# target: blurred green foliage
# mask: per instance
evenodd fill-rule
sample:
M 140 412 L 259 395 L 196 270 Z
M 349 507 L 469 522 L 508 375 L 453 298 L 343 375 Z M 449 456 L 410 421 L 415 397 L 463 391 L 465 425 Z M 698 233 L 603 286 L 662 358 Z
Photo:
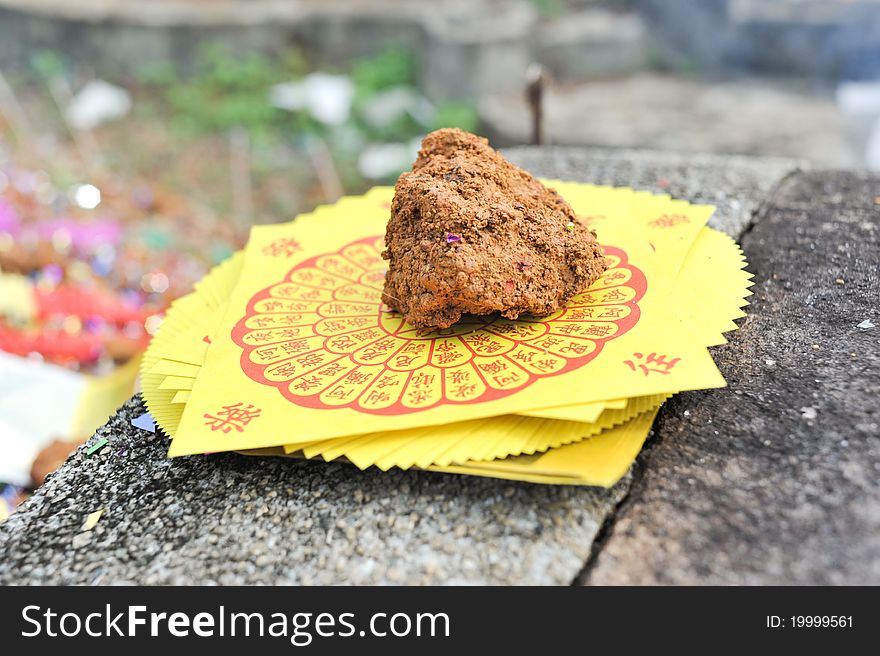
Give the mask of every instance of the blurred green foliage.
M 415 86 L 417 74 L 415 58 L 411 52 L 401 48 L 390 48 L 374 57 L 360 59 L 353 64 L 351 71 L 351 76 L 355 86 L 357 99 L 366 99 L 384 90 L 400 85 Z
M 470 132 L 476 132 L 478 128 L 478 116 L 476 111 L 472 104 L 461 102 L 452 102 L 438 106 L 432 129 L 438 129 L 442 127 L 457 127 Z
M 145 67 L 137 76 L 148 89 L 148 98 L 157 105 L 156 110 L 169 112 L 172 126 L 184 136 L 227 131 L 235 127 L 247 128 L 255 142 L 318 136 L 334 141 L 328 133 L 340 129 L 322 125 L 305 111 L 291 112 L 272 106 L 268 98 L 271 87 L 277 84 L 301 80 L 310 70 L 304 57 L 294 49 L 277 59 L 253 53 L 242 56 L 231 55 L 219 44 L 213 44 L 202 49 L 198 54 L 194 73 L 188 77 L 181 76 L 170 63 Z M 365 141 L 405 141 L 436 127 L 454 126 L 473 131 L 477 125 L 477 115 L 474 107 L 467 103 L 440 104 L 435 110 L 435 120 L 429 125 L 421 125 L 408 113 L 379 128 L 368 125 L 358 111 L 376 95 L 395 87 L 417 87 L 416 59 L 411 52 L 400 48 L 391 48 L 377 55 L 357 60 L 346 73 L 350 76 L 355 90 L 352 116 L 346 128 L 355 130 Z
M 545 18 L 556 18 L 563 14 L 566 8 L 560 0 L 530 0 L 530 2 L 538 13 L 541 16 Z
M 150 125 L 161 125 L 170 132 L 170 137 L 182 144 L 219 137 L 225 140 L 234 129 L 247 129 L 252 150 L 252 169 L 255 175 L 269 174 L 278 167 L 275 146 L 281 144 L 297 153 L 295 157 L 301 166 L 311 169 L 316 146 L 329 152 L 340 181 L 347 190 L 362 189 L 365 182 L 359 173 L 358 162 L 363 149 L 378 143 L 408 143 L 429 131 L 442 127 L 458 127 L 470 131 L 478 129 L 477 111 L 472 103 L 462 102 L 432 104 L 425 97 L 417 102 L 419 111 L 404 111 L 377 125 L 366 120 L 368 105 L 380 95 L 393 89 L 399 89 L 419 99 L 417 56 L 405 48 L 389 48 L 377 55 L 356 60 L 343 70 L 323 69 L 329 73 L 347 75 L 354 86 L 351 116 L 343 125 L 327 125 L 315 119 L 307 110 L 291 111 L 273 106 L 269 92 L 275 85 L 301 81 L 315 69 L 297 49 L 273 57 L 256 53 L 232 53 L 221 43 L 212 43 L 199 49 L 188 67 L 182 68 L 170 62 L 148 64 L 120 79 L 109 78 L 131 89 L 136 103 L 128 121 L 147 120 Z M 63 58 L 52 52 L 41 52 L 32 57 L 32 67 L 42 79 L 51 80 L 71 75 Z
M 47 79 L 56 77 L 65 73 L 65 65 L 63 59 L 55 52 L 45 50 L 41 50 L 33 55 L 30 60 L 31 65 L 38 74 Z
M 311 130 L 315 127 L 307 116 L 294 116 L 271 105 L 268 99 L 268 90 L 274 85 L 302 76 L 307 70 L 304 60 L 293 51 L 276 62 L 255 52 L 234 57 L 219 44 L 210 44 L 200 50 L 196 59 L 195 72 L 189 77 L 182 77 L 171 63 L 164 63 L 143 68 L 138 74 L 139 80 L 148 88 L 147 100 L 156 105 L 153 110 L 170 114 L 172 126 L 184 136 L 194 136 L 206 133 L 224 132 L 237 127 L 247 128 L 254 139 L 259 141 L 272 138 L 277 131 L 286 129 Z

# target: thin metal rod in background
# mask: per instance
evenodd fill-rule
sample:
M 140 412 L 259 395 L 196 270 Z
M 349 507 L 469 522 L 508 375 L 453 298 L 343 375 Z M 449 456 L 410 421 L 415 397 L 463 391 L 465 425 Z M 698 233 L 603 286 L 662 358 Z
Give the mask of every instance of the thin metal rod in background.
M 544 144 L 543 107 L 543 100 L 545 77 L 543 68 L 538 63 L 533 63 L 528 67 L 526 75 L 526 96 L 530 109 L 532 121 L 532 134 L 531 143 L 538 146 Z
M 344 189 L 327 143 L 320 137 L 315 136 L 306 140 L 306 146 L 311 159 L 326 202 L 334 202 L 343 196 Z
M 238 228 L 247 228 L 252 224 L 254 211 L 252 177 L 251 172 L 251 144 L 250 135 L 247 129 L 243 127 L 235 127 L 228 132 L 228 138 L 230 161 L 230 175 L 234 216 Z

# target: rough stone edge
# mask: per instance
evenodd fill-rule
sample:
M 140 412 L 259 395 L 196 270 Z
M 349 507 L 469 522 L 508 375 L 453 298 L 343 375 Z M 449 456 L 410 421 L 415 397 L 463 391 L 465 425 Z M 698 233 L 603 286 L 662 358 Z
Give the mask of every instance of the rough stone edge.
M 667 410 L 662 407 L 641 450 L 630 470 L 630 483 L 624 494 L 602 523 L 592 543 L 590 554 L 583 567 L 572 581 L 570 586 L 579 586 L 588 585 L 589 578 L 605 546 L 614 536 L 618 515 L 632 504 L 639 502 L 633 495 L 639 491 L 645 473 L 650 466 L 655 447 L 663 442 L 663 437 L 654 428 Z M 750 220 L 735 237 L 739 244 L 766 216 L 786 187 L 789 181 L 805 169 L 794 168 L 780 178 L 754 211 Z

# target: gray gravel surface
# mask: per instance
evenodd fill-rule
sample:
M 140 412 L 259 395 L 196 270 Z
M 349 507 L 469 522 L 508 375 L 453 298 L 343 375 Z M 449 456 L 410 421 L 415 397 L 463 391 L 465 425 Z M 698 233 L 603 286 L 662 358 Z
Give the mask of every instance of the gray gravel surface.
M 130 426 L 130 420 L 145 411 L 139 399 L 132 399 L 93 437 L 109 437 L 110 445 L 91 457 L 81 448 L 0 531 L 0 583 L 220 583 L 503 583 L 569 583 L 587 556 L 598 522 L 623 494 L 626 482 L 610 493 L 590 489 L 530 485 L 422 472 L 362 473 L 348 465 L 247 457 L 234 454 L 165 459 L 168 441 Z M 106 511 L 92 532 L 79 531 L 87 514 L 104 507 Z

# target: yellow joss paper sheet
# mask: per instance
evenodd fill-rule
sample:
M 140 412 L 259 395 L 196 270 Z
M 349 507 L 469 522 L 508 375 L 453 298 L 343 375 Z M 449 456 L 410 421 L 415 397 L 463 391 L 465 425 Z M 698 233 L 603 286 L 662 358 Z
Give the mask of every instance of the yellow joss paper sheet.
M 596 435 L 609 428 L 621 424 L 646 411 L 657 408 L 665 398 L 649 396 L 633 399 L 624 409 L 603 411 L 595 422 L 586 423 L 508 415 L 444 425 L 325 440 L 297 448 L 290 444 L 284 446 L 286 454 L 301 450 L 306 457 L 321 457 L 327 460 L 343 457 L 363 469 L 374 465 L 384 470 L 394 467 L 405 469 L 416 466 L 459 464 L 472 460 L 491 460 L 508 456 L 546 451 Z
M 541 319 L 470 319 L 439 333 L 423 337 L 380 302 L 385 265 L 380 256 L 390 196 L 379 191 L 316 212 L 306 220 L 253 229 L 237 282 L 210 344 L 204 343 L 204 363 L 192 384 L 170 455 L 279 446 L 296 437 L 293 446 L 363 434 L 436 426 L 558 406 L 722 386 L 724 381 L 692 327 L 679 319 L 667 300 L 689 248 L 705 224 L 712 209 L 682 203 L 656 217 L 663 204 L 634 193 L 625 202 L 638 221 L 614 221 L 614 193 L 603 191 L 608 200 L 591 205 L 588 190 L 579 195 L 563 191 L 580 213 L 592 206 L 607 212 L 595 225 L 612 265 L 603 277 L 561 311 Z
M 627 189 L 560 183 L 552 183 L 570 196 L 574 207 L 581 212 L 581 219 L 589 223 L 607 223 L 610 216 L 620 223 L 632 223 L 634 228 L 650 236 L 652 252 L 665 254 L 664 263 L 665 281 L 681 272 L 684 254 L 694 247 L 696 235 L 707 231 L 703 226 L 711 213 L 711 207 L 690 205 L 683 201 L 671 201 L 665 196 L 656 196 Z M 603 401 L 521 411 L 517 414 L 575 421 L 594 422 L 605 407 L 624 407 L 625 399 L 615 401 Z M 346 198 L 337 207 L 327 206 L 297 219 L 298 227 L 317 218 L 325 229 L 331 229 L 333 217 L 345 217 L 345 207 L 365 203 L 386 208 L 390 202 L 393 188 L 374 188 L 364 199 Z M 228 288 L 215 293 L 225 306 L 240 272 L 240 264 L 236 267 L 226 267 L 225 275 L 211 275 L 204 281 L 215 280 Z M 193 359 L 203 363 L 206 347 L 203 335 L 192 335 L 201 343 L 193 344 Z M 213 313 L 204 313 L 204 332 L 213 335 L 217 321 Z M 188 394 L 175 395 L 175 402 L 184 402 L 190 398 Z M 658 283 L 658 294 L 669 292 Z M 190 386 L 184 383 L 178 390 L 190 390 Z M 680 289 L 681 293 L 693 293 L 693 289 Z M 709 345 L 714 337 L 700 342 Z M 709 298 L 717 298 L 717 293 L 713 290 Z M 165 384 L 166 388 L 177 383 L 170 381 Z M 237 271 L 233 276 L 228 275 L 229 271 Z M 688 284 L 693 285 L 695 281 L 689 278 Z M 582 213 L 592 209 L 592 215 Z M 729 324 L 728 314 L 723 319 Z M 702 268 L 698 275 L 704 276 Z
M 751 275 L 741 269 L 745 263 L 741 252 L 730 237 L 704 227 L 687 256 L 685 265 L 681 267 L 671 297 L 689 301 L 673 303 L 679 321 L 689 327 L 701 343 L 708 345 L 724 343 L 723 332 L 736 329 L 733 319 L 744 315 L 740 308 L 746 304 Z M 151 347 L 150 354 L 161 353 L 164 357 L 157 362 L 148 358 L 151 367 L 145 370 L 144 375 L 161 374 L 178 378 L 196 378 L 203 362 L 209 340 L 216 330 L 222 308 L 226 305 L 237 278 L 222 275 L 225 266 L 214 269 L 201 283 L 200 294 L 215 281 L 218 288 L 212 298 L 218 307 L 205 308 L 200 305 L 194 314 L 178 303 L 168 315 L 168 323 L 161 336 L 174 332 L 174 350 L 158 338 Z M 628 406 L 625 398 L 598 402 L 520 411 L 520 415 L 584 422 L 596 422 L 603 410 L 619 410 Z M 159 389 L 178 389 L 170 403 L 183 404 L 189 399 L 192 383 L 186 380 L 178 387 L 166 378 L 159 381 Z M 165 419 L 164 428 L 173 437 L 183 408 L 173 408 Z M 189 362 L 178 361 L 189 348 L 193 352 Z M 242 257 L 237 257 L 233 263 L 239 265 L 234 270 L 238 276 Z M 149 384 L 145 388 L 147 400 L 151 402 L 151 390 Z M 182 325 L 189 326 L 183 333 L 175 329 Z M 164 414 L 167 408 L 156 408 L 157 412 Z M 172 355 L 178 360 L 163 359 Z
M 552 449 L 546 452 L 484 461 L 469 461 L 461 464 L 429 465 L 424 468 L 436 472 L 497 478 L 542 484 L 573 485 L 611 487 L 625 475 L 648 436 L 657 412 L 656 408 L 639 415 L 621 425 L 609 429 L 594 437 Z M 275 447 L 240 452 L 245 455 L 266 457 L 283 456 L 299 459 L 305 457 L 302 451 L 286 454 L 282 449 Z
M 600 435 L 541 453 L 489 461 L 474 461 L 459 465 L 440 466 L 434 465 L 427 468 L 433 471 L 490 477 L 545 484 L 560 484 L 611 487 L 626 474 L 648 436 L 657 412 L 657 408 L 636 417 L 622 425 L 603 431 Z

